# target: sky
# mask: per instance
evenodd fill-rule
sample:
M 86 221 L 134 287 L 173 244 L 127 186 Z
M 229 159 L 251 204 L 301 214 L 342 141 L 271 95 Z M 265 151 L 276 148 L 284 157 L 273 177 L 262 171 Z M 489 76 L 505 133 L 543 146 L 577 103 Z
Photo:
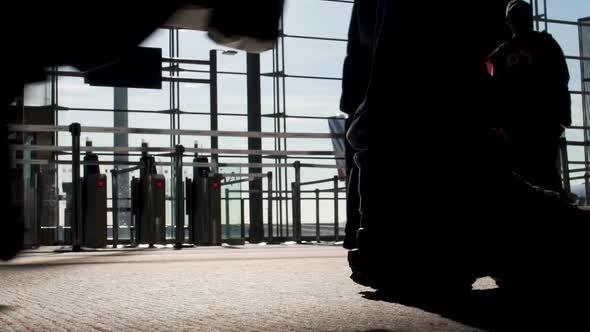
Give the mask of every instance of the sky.
M 350 4 L 312 0 L 288 0 L 285 19 L 285 33 L 289 35 L 302 35 L 335 38 L 346 38 L 352 8 Z M 290 75 L 341 77 L 342 64 L 344 59 L 346 43 L 334 41 L 315 41 L 287 38 L 285 44 L 285 72 Z M 291 115 L 332 116 L 339 114 L 340 81 L 290 79 L 286 80 L 287 90 L 287 113 Z M 80 78 L 61 78 L 60 83 L 60 106 L 91 108 L 113 108 L 112 89 L 85 86 Z M 220 112 L 246 114 L 246 87 L 245 76 L 221 75 L 219 83 Z M 180 58 L 207 59 L 209 49 L 222 49 L 208 40 L 204 33 L 193 31 L 180 31 Z M 162 110 L 169 108 L 169 90 L 166 84 L 163 90 L 142 90 L 130 89 L 129 94 L 129 109 Z M 548 15 L 551 19 L 570 20 L 590 16 L 590 0 L 548 0 Z M 181 109 L 194 112 L 209 112 L 209 89 L 207 85 L 183 84 L 181 90 Z M 113 127 L 112 113 L 67 111 L 60 113 L 59 124 L 78 122 L 84 125 Z M 568 55 L 579 55 L 578 32 L 576 27 L 549 24 L 548 28 Z M 136 114 L 130 113 L 130 127 L 153 128 L 169 128 L 169 116 L 162 114 Z M 288 132 L 320 132 L 325 133 L 329 131 L 327 120 L 288 119 L 287 126 Z M 289 150 L 332 150 L 332 144 L 330 140 L 289 139 Z M 219 70 L 245 72 L 246 55 L 241 52 L 234 56 L 219 56 Z M 197 115 L 184 115 L 181 121 L 181 129 L 209 129 L 209 117 Z M 271 78 L 262 78 L 263 115 L 273 112 L 273 87 Z M 164 48 L 164 56 L 168 56 L 168 32 L 160 29 L 144 42 L 145 46 Z M 222 116 L 220 120 L 220 130 L 247 131 L 245 118 Z M 143 138 L 153 146 L 169 146 L 169 139 L 158 136 L 130 135 L 130 146 L 139 146 Z M 27 103 L 33 105 L 46 103 L 46 90 L 42 85 L 27 89 Z M 328 178 L 336 175 L 336 170 L 303 170 L 302 179 L 306 181 Z M 572 90 L 580 90 L 580 63 L 569 60 Z M 220 148 L 245 148 L 248 144 L 246 139 L 220 138 Z M 580 96 L 573 96 L 574 123 L 582 124 L 582 102 Z M 108 146 L 113 144 L 112 136 L 96 134 L 91 137 L 96 146 Z M 305 220 L 312 221 L 315 215 L 314 202 L 304 203 Z M 262 72 L 270 72 L 272 68 L 271 53 L 264 53 L 262 57 Z M 333 214 L 329 204 L 325 202 L 322 206 L 322 220 L 332 220 Z M 583 160 L 583 150 L 572 147 L 570 159 Z M 273 120 L 263 119 L 263 131 L 273 131 Z M 568 137 L 573 140 L 582 140 L 581 131 L 568 131 Z M 273 139 L 264 139 L 263 149 L 274 149 Z M 182 143 L 190 147 L 197 137 L 184 137 Z M 199 144 L 207 148 L 211 142 L 208 138 L 199 137 Z M 61 145 L 69 144 L 68 134 L 61 134 Z M 64 179 L 68 177 L 67 168 L 62 168 Z M 185 77 L 201 78 L 202 74 L 193 74 Z M 190 69 L 208 69 L 205 67 L 195 67 Z M 318 164 L 323 161 L 311 161 Z M 344 212 L 340 218 L 344 221 Z M 344 211 L 343 203 L 340 211 Z

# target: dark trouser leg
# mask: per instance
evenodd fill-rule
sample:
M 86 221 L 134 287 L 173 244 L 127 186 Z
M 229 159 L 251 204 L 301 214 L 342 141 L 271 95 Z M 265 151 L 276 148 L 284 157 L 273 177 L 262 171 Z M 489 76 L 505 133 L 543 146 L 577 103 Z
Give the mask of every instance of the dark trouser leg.
M 370 183 L 369 160 L 369 150 L 361 151 L 355 155 L 355 162 L 358 168 L 358 184 L 357 188 L 359 197 L 360 225 L 357 234 L 357 248 L 362 248 L 366 250 L 370 247 L 374 246 L 375 242 L 384 242 L 378 238 L 377 234 L 384 235 L 379 231 L 387 228 L 387 226 L 382 224 L 378 225 L 376 220 L 371 220 L 369 216 L 370 206 Z M 387 216 L 380 220 L 386 223 L 388 223 Z
M 372 177 L 369 168 L 370 158 L 367 150 L 356 155 L 360 171 L 360 187 L 362 220 L 358 238 L 358 250 L 349 252 L 349 264 L 353 272 L 352 279 L 360 284 L 378 289 L 387 290 L 401 296 L 434 296 L 470 290 L 475 278 L 487 275 L 487 255 L 481 252 L 488 247 L 484 230 L 490 222 L 498 220 L 491 216 L 494 210 L 482 208 L 481 201 L 507 213 L 494 200 L 501 196 L 505 187 L 499 182 L 505 175 L 496 175 L 501 169 L 500 156 L 479 164 L 492 168 L 471 172 L 472 176 L 465 175 L 453 165 L 446 164 L 444 159 L 438 159 L 439 172 L 434 177 L 413 175 L 429 175 L 430 165 L 402 162 L 421 156 L 414 150 L 399 149 L 396 153 L 397 161 L 382 168 L 376 162 L 378 172 L 386 168 L 389 174 Z M 500 149 L 495 142 L 486 136 L 484 143 L 477 146 L 487 151 L 487 156 Z M 476 177 L 483 179 L 475 195 L 465 183 Z M 436 195 L 428 197 L 432 189 Z
M 360 227 L 361 219 L 359 208 L 360 199 L 358 189 L 359 171 L 356 167 L 352 167 L 348 175 L 347 192 L 347 199 L 346 203 L 347 207 L 347 219 L 345 231 L 344 248 L 348 249 L 352 249 L 356 247 L 356 238 L 357 232 Z
M 535 135 L 528 135 L 521 137 L 513 135 L 509 140 L 515 170 L 532 184 L 547 190 L 558 192 L 563 194 L 563 186 L 557 164 L 559 151 L 559 137 L 555 136 Z
M 23 235 L 24 229 L 22 219 L 14 204 L 14 194 L 12 184 L 10 162 L 8 146 L 8 133 L 7 126 L 10 119 L 8 110 L 6 109 L 7 101 L 12 99 L 1 97 L 1 110 L 3 115 L 0 118 L 0 172 L 3 185 L 0 191 L 0 202 L 2 209 L 3 217 L 0 221 L 0 260 L 7 260 L 13 258 L 23 246 Z
M 558 161 L 559 157 L 560 137 L 548 137 L 545 143 L 545 148 L 542 153 L 543 164 L 546 163 L 547 167 L 546 168 L 542 168 L 541 181 L 546 184 L 548 189 L 554 191 L 565 194 L 561 177 L 559 169 L 559 163 Z
M 370 219 L 368 218 L 369 210 L 369 166 L 369 154 L 368 150 L 366 151 L 361 151 L 355 155 L 355 162 L 358 168 L 358 183 L 359 207 L 361 220 L 360 227 L 370 227 Z
M 347 199 L 346 203 L 347 209 L 347 219 L 345 231 L 344 248 L 348 249 L 352 249 L 356 247 L 356 238 L 357 232 L 360 226 L 360 219 L 361 219 L 359 210 L 360 200 L 358 186 L 358 182 L 359 170 L 356 165 L 354 159 L 354 155 L 356 152 L 346 139 L 346 147 L 345 156 L 346 160 L 347 192 Z M 346 132 L 349 128 L 352 121 L 352 117 L 349 117 L 346 122 Z

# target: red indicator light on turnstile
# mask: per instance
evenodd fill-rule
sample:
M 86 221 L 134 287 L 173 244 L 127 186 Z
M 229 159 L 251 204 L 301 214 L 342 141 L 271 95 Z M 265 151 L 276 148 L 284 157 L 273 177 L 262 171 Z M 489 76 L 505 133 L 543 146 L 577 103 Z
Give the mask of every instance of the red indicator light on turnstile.
M 162 181 L 156 181 L 156 183 L 155 183 L 158 188 L 162 188 L 164 186 L 164 182 Z
M 217 182 L 213 182 L 213 185 L 212 183 L 214 189 L 218 189 L 220 187 L 220 183 L 216 181 Z
M 98 181 L 97 185 L 98 185 L 99 188 L 104 188 L 105 184 L 105 182 L 103 181 Z

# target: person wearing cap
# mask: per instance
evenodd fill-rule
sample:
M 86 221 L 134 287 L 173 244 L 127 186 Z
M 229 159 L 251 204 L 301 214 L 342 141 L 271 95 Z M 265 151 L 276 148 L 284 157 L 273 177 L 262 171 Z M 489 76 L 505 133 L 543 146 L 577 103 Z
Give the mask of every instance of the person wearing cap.
M 558 168 L 558 157 L 560 140 L 565 128 L 571 125 L 571 99 L 568 87 L 570 77 L 565 57 L 561 48 L 549 33 L 534 31 L 532 7 L 529 3 L 519 0 L 514 0 L 507 5 L 506 20 L 513 33 L 512 39 L 503 44 L 490 55 L 491 73 L 498 85 L 502 100 L 502 128 L 507 140 L 514 169 L 529 182 L 544 189 L 564 193 Z

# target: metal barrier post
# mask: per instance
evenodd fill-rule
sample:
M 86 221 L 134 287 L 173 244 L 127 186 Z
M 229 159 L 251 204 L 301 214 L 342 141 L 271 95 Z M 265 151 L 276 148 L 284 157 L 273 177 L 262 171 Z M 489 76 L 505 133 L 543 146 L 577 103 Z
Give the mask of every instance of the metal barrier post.
M 184 206 L 184 198 L 183 175 L 182 171 L 183 169 L 183 157 L 185 150 L 182 145 L 177 145 L 175 148 L 175 170 L 174 174 L 175 178 L 175 222 L 176 229 L 175 236 L 176 241 L 175 245 L 175 249 L 181 249 L 185 241 L 184 223 L 185 219 Z
M 285 191 L 287 191 L 286 196 L 286 211 L 287 209 L 286 215 L 284 227 L 285 227 L 285 233 L 284 231 L 285 237 L 287 240 L 290 236 L 289 225 L 289 214 L 288 210 L 289 198 L 288 189 L 286 186 Z M 290 200 L 291 200 L 292 205 L 294 201 L 293 195 L 293 191 L 292 191 Z M 293 211 L 290 213 L 294 213 Z M 281 225 L 281 229 L 282 231 L 282 227 Z
M 293 238 L 295 242 L 301 242 L 301 227 L 302 229 L 301 220 L 301 172 L 301 165 L 299 161 L 294 162 L 295 174 L 295 181 L 292 185 L 293 199 Z
M 320 193 L 319 188 L 315 190 L 316 210 L 316 242 L 320 243 L 321 241 L 320 219 Z
M 226 239 L 228 239 L 231 237 L 230 226 L 230 214 L 229 203 L 230 205 L 229 196 L 229 189 L 226 189 L 225 192 L 225 231 Z
M 80 153 L 81 149 L 80 147 L 81 125 L 78 123 L 74 123 L 70 125 L 69 130 L 72 136 L 72 201 L 71 223 L 72 237 L 72 251 L 81 251 L 81 240 L 80 236 L 81 232 L 82 210 L 81 194 L 80 163 Z
M 242 197 L 240 204 L 241 202 L 241 237 L 244 241 L 245 239 L 245 232 L 246 234 L 245 225 L 245 201 Z
M 144 212 L 146 215 L 147 220 L 151 221 L 154 216 L 154 206 L 155 206 L 153 198 L 152 176 L 151 172 L 154 166 L 150 158 L 145 158 L 145 162 L 144 169 L 145 179 L 143 182 L 143 191 L 142 195 L 147 195 L 147 200 L 142 200 L 147 203 L 147 206 L 144 206 Z M 158 224 L 162 221 L 155 220 L 151 226 L 148 242 L 150 248 L 154 248 L 156 243 L 156 234 L 158 234 Z M 141 223 L 141 219 L 139 222 Z
M 335 217 L 334 223 L 334 227 L 335 241 L 338 242 L 339 240 L 339 177 L 335 175 L 334 180 L 334 219 Z
M 112 221 L 113 243 L 113 248 L 117 248 L 118 244 L 118 235 L 119 221 L 118 214 L 119 210 L 118 197 L 118 176 L 115 170 L 111 170 L 112 180 Z M 131 234 L 130 225 L 129 230 Z
M 267 242 L 271 242 L 274 240 L 273 231 L 273 187 L 272 183 L 273 177 L 272 172 L 268 172 L 267 174 L 268 186 L 268 238 Z
M 296 187 L 296 183 L 292 181 L 291 185 L 292 197 L 292 228 L 293 226 L 292 235 L 292 239 L 293 241 L 297 241 L 298 237 L 297 230 L 297 222 L 298 218 L 297 213 L 297 204 L 298 200 Z

